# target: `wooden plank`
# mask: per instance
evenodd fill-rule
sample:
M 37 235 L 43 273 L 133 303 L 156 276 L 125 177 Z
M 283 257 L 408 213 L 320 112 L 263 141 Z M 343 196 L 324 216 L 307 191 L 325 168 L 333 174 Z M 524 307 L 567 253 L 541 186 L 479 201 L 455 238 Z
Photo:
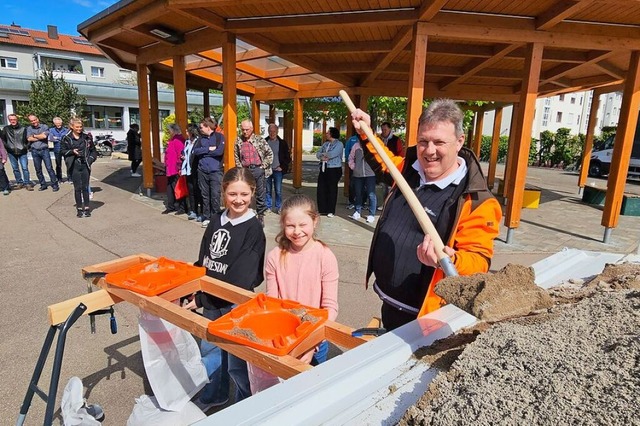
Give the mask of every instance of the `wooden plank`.
M 590 109 L 584 148 L 582 154 L 580 176 L 579 175 L 578 185 L 580 188 L 584 188 L 586 184 L 592 151 L 595 130 L 597 123 L 597 112 L 600 106 L 600 92 L 594 90 L 592 93 L 592 97 Z
M 237 121 L 237 110 L 236 67 L 236 36 L 228 32 L 223 32 L 224 40 L 222 45 L 223 73 L 223 104 L 222 108 L 223 120 L 223 130 L 225 138 L 224 156 L 225 171 L 235 166 L 234 149 L 236 143 L 238 122 Z
M 236 304 L 241 304 L 253 299 L 256 295 L 256 293 L 236 286 L 211 277 L 207 276 L 200 278 L 200 290 L 206 293 L 223 299 Z
M 96 264 L 82 268 L 82 275 L 84 278 L 87 274 L 101 272 L 107 272 L 105 273 L 116 272 L 146 262 L 155 260 L 156 258 L 147 254 L 136 254 Z
M 631 55 L 628 76 L 625 83 L 618 125 L 614 144 L 609 176 L 607 186 L 607 193 L 601 223 L 605 228 L 615 228 L 619 220 L 620 212 L 632 150 L 640 105 L 640 51 L 634 51 Z
M 173 56 L 174 105 L 175 107 L 175 118 L 176 122 L 180 127 L 182 134 L 188 137 L 187 132 L 188 117 L 187 116 L 187 89 L 185 63 L 184 56 L 180 55 Z
M 324 332 L 327 340 L 343 348 L 351 349 L 367 342 L 367 339 L 352 336 L 353 329 L 345 325 L 331 321 L 326 321 L 324 328 Z
M 498 159 L 500 139 L 500 131 L 503 112 L 503 107 L 499 107 L 495 109 L 493 129 L 492 134 L 491 150 L 489 162 L 489 166 L 487 176 L 487 185 L 490 190 L 493 188 L 495 181 L 496 168 Z
M 174 301 L 186 296 L 193 294 L 201 289 L 201 279 L 197 279 L 184 284 L 180 286 L 163 293 L 158 296 L 162 298 L 169 301 Z
M 99 290 L 55 304 L 47 306 L 49 324 L 55 326 L 65 321 L 73 310 L 81 303 L 87 306 L 87 309 L 83 315 L 87 315 L 88 314 L 121 302 L 123 299 L 111 294 L 105 290 Z
M 423 102 L 425 95 L 425 77 L 426 69 L 427 41 L 428 37 L 425 33 L 426 24 L 422 23 L 416 23 L 413 29 L 412 36 L 413 41 L 412 48 L 412 60 L 410 70 L 408 89 L 409 94 L 408 98 L 406 128 L 406 139 L 407 147 L 415 146 L 417 144 L 418 132 L 418 121 L 423 109 Z
M 569 0 L 560 2 L 553 6 L 536 17 L 536 30 L 548 30 L 564 20 L 592 5 L 593 0 Z

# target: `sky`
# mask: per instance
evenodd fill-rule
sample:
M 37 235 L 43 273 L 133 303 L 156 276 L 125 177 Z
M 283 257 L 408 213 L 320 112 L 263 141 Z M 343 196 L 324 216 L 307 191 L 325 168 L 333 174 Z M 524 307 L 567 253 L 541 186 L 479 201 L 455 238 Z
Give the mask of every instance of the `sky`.
M 77 28 L 79 24 L 92 17 L 118 1 L 116 0 L 0 0 L 0 25 L 10 25 L 14 23 L 24 28 L 45 31 L 47 30 L 47 25 L 57 25 L 59 34 L 78 35 Z

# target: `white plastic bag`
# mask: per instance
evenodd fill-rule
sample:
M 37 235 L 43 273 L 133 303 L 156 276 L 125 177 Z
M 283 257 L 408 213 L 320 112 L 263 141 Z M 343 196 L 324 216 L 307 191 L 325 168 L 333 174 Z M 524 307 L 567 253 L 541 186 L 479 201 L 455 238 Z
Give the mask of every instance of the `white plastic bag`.
M 136 403 L 132 412 L 127 421 L 127 426 L 188 426 L 207 417 L 196 405 L 189 401 L 180 411 L 165 411 L 160 408 L 155 397 L 151 397 L 143 395 L 136 399 Z
M 248 374 L 250 385 L 251 393 L 253 395 L 277 384 L 281 382 L 281 379 L 274 375 L 248 362 L 247 364 L 248 370 Z
M 61 402 L 61 409 L 64 426 L 99 426 L 102 424 L 88 413 L 86 407 L 83 395 L 83 385 L 81 379 L 75 376 L 69 380 L 69 381 L 65 387 Z
M 180 411 L 201 388 L 209 381 L 205 367 L 202 362 L 199 347 L 191 334 L 180 328 L 151 314 L 141 311 L 139 322 L 139 329 L 141 348 L 146 374 L 160 408 L 171 411 Z

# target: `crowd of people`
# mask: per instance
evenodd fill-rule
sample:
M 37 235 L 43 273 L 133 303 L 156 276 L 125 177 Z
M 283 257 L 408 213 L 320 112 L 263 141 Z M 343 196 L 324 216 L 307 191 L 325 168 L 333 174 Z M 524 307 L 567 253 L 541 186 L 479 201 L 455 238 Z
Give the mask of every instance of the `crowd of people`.
M 331 249 L 315 236 L 321 216 L 335 217 L 339 181 L 342 176 L 343 158 L 348 163 L 350 175 L 350 198 L 354 211 L 350 218 L 360 220 L 367 207 L 366 221 L 373 224 L 379 204 L 375 189 L 377 180 L 387 184 L 388 192 L 372 237 L 365 281 L 375 274 L 373 289 L 380 298 L 382 322 L 386 330 L 393 330 L 447 303 L 435 294 L 435 286 L 444 277 L 431 237 L 424 234 L 404 195 L 394 183 L 386 166 L 363 132 L 361 122 L 370 125 L 370 116 L 357 109 L 352 115 L 355 134 L 344 147 L 337 128 L 330 128 L 316 156 L 319 161 L 317 203 L 307 195 L 298 194 L 282 199 L 282 179 L 291 167 L 290 147 L 278 134 L 278 126 L 269 124 L 267 138 L 255 134 L 251 121 L 243 120 L 234 147 L 234 164 L 223 173 L 224 136 L 213 118 L 208 117 L 186 130 L 186 139 L 179 124 L 171 124 L 164 160 L 168 182 L 166 210 L 162 213 L 188 214 L 188 219 L 200 221 L 204 230 L 196 265 L 205 267 L 206 275 L 251 291 L 265 280 L 267 296 L 297 301 L 310 307 L 327 309 L 330 321 L 338 316 L 338 262 Z M 501 217 L 500 205 L 488 189 L 477 158 L 464 144 L 463 113 L 452 100 L 436 100 L 424 111 L 418 122 L 417 146 L 405 148 L 386 122 L 379 138 L 387 154 L 396 165 L 428 214 L 445 246 L 445 252 L 461 276 L 488 271 Z M 3 166 L 9 158 L 16 180 L 14 187 L 33 188 L 27 165 L 27 149 L 31 150 L 41 190 L 48 188 L 40 163 L 44 162 L 52 189 L 56 192 L 62 179 L 58 157 L 65 160 L 67 176 L 73 183 L 78 218 L 91 216 L 88 191 L 91 166 L 97 156 L 92 139 L 83 130 L 81 119 L 72 119 L 66 132 L 61 130 L 61 121 L 54 119 L 52 130 L 31 115 L 29 128 L 19 126 L 16 115 L 10 115 L 8 125 L 1 131 L 0 156 L 0 190 L 11 191 Z M 260 390 L 252 386 L 253 371 L 244 360 L 224 351 L 214 343 L 203 340 L 199 349 L 210 381 L 196 397 L 196 404 L 205 412 L 213 407 L 227 404 L 231 398 L 237 402 Z M 211 320 L 218 319 L 235 308 L 232 302 L 198 291 L 184 305 L 184 309 L 202 309 L 202 315 Z M 267 254 L 263 215 L 272 210 L 280 214 L 276 246 Z M 132 176 L 136 176 L 141 157 L 139 128 L 132 126 L 127 136 Z M 327 360 L 328 344 L 324 341 L 300 356 L 301 361 L 316 365 Z M 55 172 L 48 154 L 48 141 L 52 142 L 56 161 Z

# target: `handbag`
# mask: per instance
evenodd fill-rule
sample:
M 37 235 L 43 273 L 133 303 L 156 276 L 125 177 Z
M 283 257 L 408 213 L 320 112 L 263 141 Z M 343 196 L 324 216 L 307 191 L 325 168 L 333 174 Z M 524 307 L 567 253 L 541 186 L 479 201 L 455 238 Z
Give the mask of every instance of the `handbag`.
M 181 175 L 176 183 L 174 192 L 176 200 L 177 199 L 181 199 L 187 196 L 188 196 L 189 193 L 186 179 L 186 175 Z

